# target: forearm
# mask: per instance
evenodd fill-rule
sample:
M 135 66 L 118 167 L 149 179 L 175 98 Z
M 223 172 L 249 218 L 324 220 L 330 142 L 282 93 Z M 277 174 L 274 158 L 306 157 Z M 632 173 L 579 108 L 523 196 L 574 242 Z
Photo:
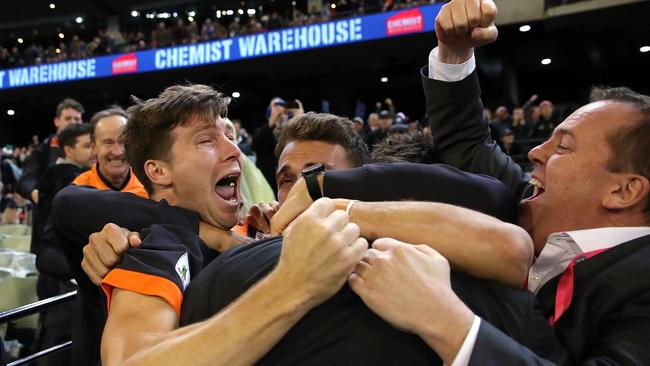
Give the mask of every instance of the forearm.
M 144 352 L 140 352 L 129 359 L 123 365 L 184 365 L 188 364 L 199 365 L 250 365 L 256 362 L 272 348 L 284 335 L 310 308 L 305 298 L 297 295 L 283 286 L 279 275 L 274 271 L 267 277 L 222 312 L 203 322 L 176 330 L 154 340 L 155 344 Z
M 514 225 L 508 224 L 478 212 L 455 206 L 432 202 L 359 202 L 354 204 L 349 218 L 360 227 L 362 236 L 372 240 L 382 237 L 391 237 L 408 243 L 429 245 L 448 259 L 453 266 L 474 276 L 491 280 L 495 280 L 508 285 L 519 287 L 525 279 L 532 260 L 532 243 L 526 232 Z

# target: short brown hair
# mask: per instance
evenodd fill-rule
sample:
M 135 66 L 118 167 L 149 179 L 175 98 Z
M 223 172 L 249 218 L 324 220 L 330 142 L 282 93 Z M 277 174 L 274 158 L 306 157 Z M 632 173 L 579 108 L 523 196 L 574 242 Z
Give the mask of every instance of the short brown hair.
M 283 127 L 275 149 L 275 156 L 279 157 L 287 144 L 294 140 L 311 141 L 321 141 L 342 146 L 346 152 L 348 162 L 354 167 L 360 166 L 367 162 L 368 158 L 368 148 L 352 127 L 352 123 L 349 119 L 325 113 L 318 114 L 313 112 L 309 112 L 294 117 Z
M 119 116 L 127 118 L 127 114 L 125 110 L 120 107 L 116 105 L 113 105 L 106 109 L 100 111 L 94 114 L 90 120 L 89 125 L 91 126 L 90 133 L 90 137 L 93 142 L 95 141 L 96 128 L 98 121 L 104 118 L 112 116 Z
M 631 172 L 639 174 L 650 180 L 650 160 L 648 157 L 648 148 L 650 145 L 650 97 L 636 92 L 628 88 L 623 87 L 611 88 L 609 87 L 605 88 L 597 87 L 592 89 L 591 98 L 591 102 L 607 100 L 628 104 L 635 108 L 638 114 L 638 120 L 630 126 L 610 134 L 607 139 L 613 151 L 613 155 L 608 164 L 608 170 L 615 172 Z M 650 221 L 650 195 L 648 195 L 648 199 L 645 211 Z
M 440 163 L 439 161 L 432 138 L 420 130 L 404 133 L 389 133 L 386 138 L 381 140 L 375 144 L 370 155 L 370 162 L 375 163 L 385 163 L 406 162 L 428 164 Z
M 122 133 L 122 139 L 125 145 L 126 157 L 131 164 L 134 172 L 149 194 L 153 194 L 153 186 L 145 172 L 144 165 L 147 160 L 153 159 L 169 161 L 171 148 L 173 142 L 170 133 L 176 126 L 183 126 L 190 122 L 195 117 L 210 123 L 214 123 L 218 117 L 226 117 L 229 100 L 225 95 L 206 85 L 194 84 L 192 85 L 177 85 L 166 88 L 158 97 L 143 101 L 133 96 L 134 105 L 127 109 L 128 121 Z
M 63 111 L 64 110 L 69 108 L 78 111 L 82 115 L 85 111 L 82 105 L 77 101 L 71 98 L 66 98 L 60 102 L 57 106 L 56 111 L 56 118 L 60 117 Z
M 60 132 L 57 135 L 59 141 L 60 149 L 60 156 L 65 158 L 65 151 L 64 147 L 66 146 L 74 148 L 78 141 L 78 138 L 81 136 L 90 134 L 90 125 L 83 123 L 79 124 L 70 124 L 67 126 Z

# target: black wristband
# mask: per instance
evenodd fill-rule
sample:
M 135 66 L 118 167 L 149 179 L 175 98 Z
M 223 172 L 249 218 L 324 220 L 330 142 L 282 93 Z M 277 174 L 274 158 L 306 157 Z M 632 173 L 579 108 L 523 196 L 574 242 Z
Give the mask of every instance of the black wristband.
M 305 175 L 305 180 L 309 194 L 313 201 L 315 201 L 323 197 L 323 195 L 321 191 L 319 186 L 317 176 L 318 178 L 318 174 L 311 174 L 306 176 Z

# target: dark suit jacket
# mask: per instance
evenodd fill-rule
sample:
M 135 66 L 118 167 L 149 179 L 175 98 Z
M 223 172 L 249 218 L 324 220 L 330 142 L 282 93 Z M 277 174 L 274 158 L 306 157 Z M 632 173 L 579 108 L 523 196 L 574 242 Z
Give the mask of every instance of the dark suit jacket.
M 555 329 L 558 336 L 570 352 L 570 364 L 601 365 L 650 365 L 650 275 L 650 235 L 620 245 L 577 265 L 575 269 L 574 293 L 572 305 L 557 323 Z M 525 185 L 524 175 L 520 167 L 501 151 L 490 138 L 487 123 L 483 118 L 478 79 L 475 72 L 460 82 L 443 82 L 422 78 L 432 130 L 441 161 L 467 171 L 495 176 L 504 182 L 515 192 L 521 193 Z M 552 364 L 549 360 L 543 360 L 512 339 L 497 331 L 487 323 L 482 323 L 470 364 L 480 365 L 493 364 L 531 365 Z M 552 316 L 559 276 L 542 287 L 537 295 L 546 318 Z

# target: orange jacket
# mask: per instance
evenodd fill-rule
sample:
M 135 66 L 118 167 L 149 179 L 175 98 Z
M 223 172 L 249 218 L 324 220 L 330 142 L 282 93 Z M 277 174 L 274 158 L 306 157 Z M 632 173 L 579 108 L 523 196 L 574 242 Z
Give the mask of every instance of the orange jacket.
M 72 183 L 76 185 L 85 185 L 92 186 L 98 189 L 107 190 L 113 189 L 107 185 L 100 176 L 97 167 L 96 163 L 91 169 L 78 176 Z M 121 191 L 124 192 L 129 192 L 145 198 L 150 198 L 144 187 L 131 170 L 129 180 Z

